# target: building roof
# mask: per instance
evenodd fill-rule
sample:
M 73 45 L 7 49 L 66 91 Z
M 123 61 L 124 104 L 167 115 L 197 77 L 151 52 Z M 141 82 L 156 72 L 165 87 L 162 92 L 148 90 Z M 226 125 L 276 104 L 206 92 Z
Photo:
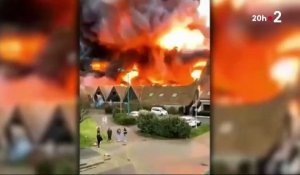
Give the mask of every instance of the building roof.
M 72 133 L 70 126 L 71 126 L 70 122 L 76 123 L 76 121 L 75 120 L 71 120 L 70 116 L 66 116 L 66 112 L 63 112 L 67 110 L 68 109 L 63 110 L 63 108 L 76 109 L 71 107 L 71 105 L 61 105 L 56 107 L 51 116 L 50 121 L 48 121 L 47 125 L 44 132 L 43 131 L 42 136 L 39 140 L 40 143 L 45 143 L 48 141 L 52 141 L 58 144 L 61 143 L 72 143 L 74 140 L 75 133 L 74 132 Z M 75 118 L 76 114 L 75 116 L 72 116 L 72 118 Z M 74 130 L 75 132 L 75 127 Z
M 105 100 L 107 100 L 108 97 L 113 87 L 114 86 L 99 86 L 100 89 L 103 95 Z
M 214 135 L 213 139 L 214 147 L 214 154 L 219 157 L 226 156 L 232 156 L 259 157 L 266 155 L 274 145 L 278 143 L 282 137 L 287 124 L 284 120 L 286 116 L 286 106 L 287 100 L 284 95 L 281 95 L 276 98 L 267 102 L 253 105 L 227 106 L 214 106 Z
M 72 133 L 76 133 L 77 129 L 77 122 L 78 124 L 77 117 L 78 119 L 77 114 L 78 116 L 77 111 L 77 107 L 76 103 L 70 102 L 66 103 L 64 103 L 60 105 L 60 107 L 62 111 L 64 117 L 67 122 L 68 127 Z
M 8 124 L 10 118 L 14 110 L 14 107 L 8 107 L 4 108 L 0 108 L 0 144 L 1 146 L 3 142 L 7 142 L 3 139 L 5 139 L 5 129 L 6 124 Z
M 47 128 L 48 123 L 50 120 L 53 114 L 54 108 L 55 110 L 56 105 L 52 104 L 38 103 L 40 104 L 30 105 L 23 105 L 19 107 L 20 113 L 22 117 L 24 120 L 24 122 L 28 128 L 33 141 L 38 141 L 43 134 Z
M 4 129 L 5 127 L 4 133 L 5 131 L 6 140 L 8 144 L 11 143 L 12 143 L 11 131 L 12 128 L 11 128 L 14 124 L 21 125 L 24 130 L 27 137 L 28 139 L 29 137 L 30 141 L 33 141 L 34 138 L 33 137 L 32 127 L 29 124 L 29 122 L 27 118 L 25 118 L 21 111 L 20 107 L 15 107 L 13 110 L 13 111 L 9 117 L 8 121 L 6 123 Z
M 128 95 L 130 95 L 129 97 L 131 102 L 133 100 L 136 101 L 136 100 L 140 102 L 140 100 L 141 92 L 143 91 L 139 91 L 141 86 L 135 88 L 137 89 L 135 91 L 131 85 L 129 89 L 127 87 L 127 90 L 123 100 L 125 102 L 127 102 L 128 98 Z M 140 93 L 140 94 L 137 94 L 137 92 Z M 131 94 L 128 94 L 129 93 Z
M 132 89 L 136 95 L 139 101 L 141 101 L 142 94 L 144 86 L 131 86 Z
M 95 87 L 89 86 L 85 86 L 84 91 L 88 94 L 92 96 L 95 94 L 98 88 L 98 86 L 93 86 Z
M 57 108 L 61 108 L 64 117 L 69 128 L 72 133 L 76 134 L 76 130 L 77 122 L 76 123 L 77 115 L 77 109 L 76 111 L 77 106 L 75 102 L 63 102 L 59 104 L 53 103 L 45 103 L 25 104 L 4 109 L 0 107 L 0 142 L 5 142 L 5 130 L 17 112 L 19 118 L 23 123 L 25 128 L 29 135 L 28 135 L 32 141 L 37 143 L 41 138 L 44 134 L 48 128 L 48 126 L 52 119 Z
M 80 92 L 79 97 L 81 102 L 86 103 L 90 103 L 92 100 L 92 96 L 84 89 L 80 89 Z
M 200 87 L 199 99 L 202 100 L 210 100 L 210 87 L 209 83 L 205 84 L 204 85 Z
M 119 96 L 121 100 L 123 100 L 125 96 L 128 89 L 128 87 L 126 86 L 114 86 L 115 89 Z
M 197 91 L 197 87 L 196 83 L 188 86 L 145 86 L 142 91 L 142 94 L 141 99 L 142 103 L 150 105 L 179 105 L 186 106 L 190 105 L 195 98 L 195 96 Z

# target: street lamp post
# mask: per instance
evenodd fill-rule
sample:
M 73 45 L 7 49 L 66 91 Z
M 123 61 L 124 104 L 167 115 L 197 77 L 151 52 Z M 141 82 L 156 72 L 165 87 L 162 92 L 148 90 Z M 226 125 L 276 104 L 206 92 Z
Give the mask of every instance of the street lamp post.
M 200 93 L 198 90 L 198 96 L 196 96 L 195 110 L 195 117 L 197 121 L 197 119 L 198 115 L 197 117 L 198 113 L 197 115 L 198 111 L 198 104 L 200 97 Z M 196 79 L 196 81 L 199 81 L 199 79 Z M 196 129 L 197 127 L 197 122 L 196 124 Z
M 128 109 L 127 113 L 129 116 L 130 110 L 130 88 L 131 84 L 130 80 L 130 76 L 129 72 L 136 71 L 138 70 L 133 69 L 130 71 L 126 71 L 125 69 L 121 68 L 118 69 L 119 72 L 123 72 L 127 73 L 128 88 L 127 101 L 127 111 Z
M 130 77 L 128 72 L 127 76 L 129 85 L 128 83 L 128 87 L 127 100 L 127 110 L 128 114 L 127 112 L 128 116 L 130 112 L 130 102 L 129 104 L 130 100 L 130 83 L 131 85 L 130 81 Z

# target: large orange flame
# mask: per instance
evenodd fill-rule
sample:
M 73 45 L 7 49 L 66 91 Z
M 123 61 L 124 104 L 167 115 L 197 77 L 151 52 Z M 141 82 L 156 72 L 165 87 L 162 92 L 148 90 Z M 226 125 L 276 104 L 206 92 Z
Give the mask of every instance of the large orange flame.
M 158 44 L 162 47 L 169 50 L 176 48 L 179 50 L 185 50 L 187 51 L 201 49 L 199 48 L 203 47 L 205 37 L 204 36 L 199 30 L 191 30 L 187 28 L 181 27 L 174 27 L 167 33 L 158 39 Z
M 203 70 L 207 64 L 207 62 L 205 61 L 200 61 L 196 62 L 193 66 L 193 70 L 194 69 L 191 73 L 191 77 L 195 80 L 200 79 L 200 77 L 202 73 Z
M 283 87 L 287 85 L 292 85 L 296 83 L 299 70 L 300 62 L 298 58 L 285 58 L 275 63 L 271 70 L 271 77 L 276 81 L 277 81 L 280 86 Z
M 191 73 L 191 77 L 195 80 L 199 79 L 201 75 L 202 71 L 200 70 L 195 70 Z
M 41 50 L 45 43 L 45 39 L 43 36 L 39 35 L 6 35 L 2 37 L 0 37 L 0 58 L 6 61 L 22 64 L 31 64 L 35 61 L 37 56 Z
M 101 61 L 103 62 L 99 61 L 93 61 L 90 65 L 92 70 L 95 71 L 104 71 L 102 72 L 106 71 L 106 70 L 108 66 L 108 62 L 105 62 Z
M 205 61 L 199 61 L 195 63 L 193 67 L 195 68 L 199 67 L 204 68 L 207 64 L 207 62 Z
M 132 69 L 128 72 L 127 72 L 125 76 L 124 75 L 122 79 L 126 82 L 130 84 L 133 78 L 137 77 L 139 74 L 138 69 L 136 65 L 134 65 Z

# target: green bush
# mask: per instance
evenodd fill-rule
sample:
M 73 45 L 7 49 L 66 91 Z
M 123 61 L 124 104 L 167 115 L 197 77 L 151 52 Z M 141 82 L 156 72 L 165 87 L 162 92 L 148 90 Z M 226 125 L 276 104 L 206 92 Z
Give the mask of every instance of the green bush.
M 135 101 L 131 101 L 133 102 L 130 102 L 130 112 L 133 111 L 139 111 L 141 107 L 140 106 L 139 102 Z M 126 110 L 127 112 L 128 110 L 127 109 L 127 105 L 125 106 Z
M 158 123 L 155 121 L 159 119 L 153 114 L 154 113 L 143 111 L 145 112 L 140 112 L 137 122 L 137 126 L 139 127 L 142 132 L 150 134 L 154 134 L 155 126 L 156 128 L 155 124 Z
M 114 113 L 113 115 L 113 119 L 115 123 L 122 125 L 135 125 L 136 123 L 136 118 L 132 117 L 130 117 L 125 113 Z
M 112 112 L 113 116 L 118 113 L 122 113 L 121 112 L 120 108 L 114 108 Z M 122 111 L 123 112 L 124 112 L 123 108 Z
M 167 109 L 168 113 L 169 114 L 178 114 L 178 110 L 174 107 L 170 107 Z
M 138 128 L 144 133 L 160 136 L 168 138 L 185 138 L 189 137 L 191 132 L 191 128 L 187 123 L 182 120 L 177 117 L 179 116 L 171 116 L 163 118 L 159 118 L 157 117 L 153 114 L 149 112 L 147 113 L 140 113 L 137 123 Z
M 141 107 L 142 109 L 150 111 L 152 107 L 149 105 L 142 105 Z
M 113 110 L 113 108 L 111 106 L 107 105 L 106 105 L 104 109 L 106 114 L 112 114 Z
M 128 111 L 127 107 L 125 107 L 121 109 L 119 108 L 121 107 L 117 107 L 113 108 L 112 114 L 115 115 L 113 114 L 122 113 L 129 113 L 126 111 Z

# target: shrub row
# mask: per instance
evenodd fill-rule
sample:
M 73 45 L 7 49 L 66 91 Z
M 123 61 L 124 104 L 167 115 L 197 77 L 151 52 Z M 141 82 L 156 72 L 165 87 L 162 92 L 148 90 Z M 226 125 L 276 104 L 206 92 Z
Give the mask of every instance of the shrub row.
M 135 125 L 137 121 L 136 122 L 136 118 L 132 117 L 130 117 L 125 113 L 116 113 L 116 111 L 113 115 L 113 119 L 115 123 L 122 125 Z
M 185 122 L 178 118 L 178 116 L 172 116 L 161 118 L 156 117 L 155 115 L 149 112 L 142 112 L 144 113 L 140 113 L 140 115 L 137 121 L 138 128 L 144 133 L 160 136 L 168 138 L 186 138 L 190 136 L 191 131 L 191 127 Z
M 112 105 L 106 104 L 104 108 L 106 114 L 112 114 L 114 109 L 118 109 L 120 112 L 120 106 L 121 105 L 117 104 Z M 137 111 L 141 109 L 140 104 L 136 102 L 131 102 L 130 105 L 130 112 L 133 111 Z M 128 108 L 127 104 L 122 104 L 122 112 L 128 113 L 126 112 L 128 112 Z
M 138 111 L 142 109 L 150 111 L 151 110 L 151 106 L 145 105 L 141 106 L 141 105 L 135 102 L 131 102 L 133 103 L 130 103 L 130 112 L 133 111 Z M 112 114 L 114 109 L 118 109 L 119 112 L 120 110 L 120 109 L 119 105 L 112 106 L 108 105 L 105 105 L 104 109 L 106 114 Z M 174 107 L 171 107 L 167 108 L 168 113 L 171 114 L 179 114 L 180 112 L 179 110 Z M 127 113 L 128 111 L 127 105 L 125 104 L 123 104 L 122 107 L 122 112 L 123 112 Z

